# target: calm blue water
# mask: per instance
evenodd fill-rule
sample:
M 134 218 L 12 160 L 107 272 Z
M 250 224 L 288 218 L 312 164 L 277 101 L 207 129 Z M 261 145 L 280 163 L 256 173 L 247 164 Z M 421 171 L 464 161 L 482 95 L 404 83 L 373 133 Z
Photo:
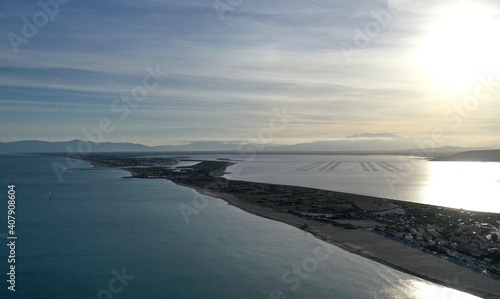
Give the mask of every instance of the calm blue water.
M 59 158 L 23 155 L 19 156 L 0 156 L 0 231 L 2 235 L 0 253 L 0 298 L 183 298 L 271 298 L 272 292 L 283 293 L 282 298 L 386 298 L 476 298 L 469 295 L 438 286 L 367 260 L 315 239 L 299 230 L 281 223 L 251 215 L 214 198 L 202 198 L 190 189 L 178 186 L 165 180 L 123 179 L 128 173 L 117 170 L 74 170 L 63 175 L 63 182 L 59 182 L 51 167 L 53 161 L 65 162 Z M 16 293 L 6 291 L 7 268 L 6 223 L 6 193 L 8 184 L 15 184 L 17 192 Z M 187 224 L 179 209 L 180 204 L 196 210 Z M 112 271 L 123 271 L 128 276 L 124 284 L 119 283 Z M 192 199 L 198 200 L 195 206 Z

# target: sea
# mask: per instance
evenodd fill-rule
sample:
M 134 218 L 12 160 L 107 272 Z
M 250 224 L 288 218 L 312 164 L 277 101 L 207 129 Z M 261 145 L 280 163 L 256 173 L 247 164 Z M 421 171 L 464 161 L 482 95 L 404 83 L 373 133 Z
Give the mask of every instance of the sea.
M 92 168 L 84 162 L 58 175 L 52 166 L 67 163 L 64 158 L 36 155 L 0 155 L 0 276 L 0 298 L 172 298 L 176 299 L 205 298 L 223 299 L 228 298 L 398 298 L 446 298 L 478 298 L 471 295 L 438 285 L 392 269 L 361 257 L 319 240 L 296 228 L 247 213 L 219 199 L 201 195 L 192 190 L 163 179 L 133 179 L 128 172 L 114 169 Z M 314 171 L 311 164 L 325 160 L 312 157 L 298 163 L 289 169 L 289 173 Z M 15 192 L 14 226 L 8 227 L 8 187 L 14 185 Z M 15 291 L 9 290 L 11 275 L 6 274 L 15 266 Z M 238 175 L 253 175 L 248 163 Z M 14 253 L 9 245 L 16 236 Z M 7 261 L 13 253 L 15 257 L 15 263 Z M 261 159 L 290 159 L 273 156 Z M 307 170 L 294 170 L 303 167 Z

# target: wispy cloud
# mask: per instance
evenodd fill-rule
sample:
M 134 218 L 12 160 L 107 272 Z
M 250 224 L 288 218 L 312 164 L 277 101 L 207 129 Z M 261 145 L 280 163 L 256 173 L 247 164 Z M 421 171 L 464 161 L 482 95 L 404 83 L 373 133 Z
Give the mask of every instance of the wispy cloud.
M 0 33 L 0 95 L 2 127 L 16 132 L 15 137 L 9 134 L 0 135 L 0 140 L 33 139 L 77 139 L 82 128 L 91 127 L 101 117 L 111 114 L 109 107 L 112 101 L 142 81 L 145 66 L 160 65 L 171 70 L 171 75 L 125 120 L 117 125 L 116 131 L 107 139 L 117 141 L 137 141 L 152 144 L 201 139 L 242 140 L 267 123 L 272 108 L 286 106 L 298 116 L 293 125 L 280 135 L 283 139 L 300 138 L 307 140 L 341 137 L 365 131 L 390 131 L 397 127 L 400 134 L 411 135 L 429 131 L 442 124 L 441 114 L 450 103 L 465 94 L 438 94 L 426 86 L 426 80 L 415 66 L 414 54 L 437 10 L 449 2 L 421 1 L 403 1 L 398 14 L 391 15 L 388 24 L 347 62 L 344 56 L 342 44 L 352 44 L 356 34 L 374 19 L 374 15 L 388 9 L 388 1 L 327 1 L 315 0 L 245 1 L 225 13 L 222 22 L 212 1 L 84 1 L 74 0 L 61 7 L 53 19 L 15 53 L 7 36 L 10 32 L 21 34 L 24 16 L 29 20 L 41 8 L 33 1 L 17 1 L 2 5 Z M 477 114 L 464 132 L 471 135 L 498 130 L 493 117 L 499 108 L 492 107 Z M 499 9 L 496 1 L 482 1 L 484 5 Z M 55 119 L 66 126 L 48 126 Z

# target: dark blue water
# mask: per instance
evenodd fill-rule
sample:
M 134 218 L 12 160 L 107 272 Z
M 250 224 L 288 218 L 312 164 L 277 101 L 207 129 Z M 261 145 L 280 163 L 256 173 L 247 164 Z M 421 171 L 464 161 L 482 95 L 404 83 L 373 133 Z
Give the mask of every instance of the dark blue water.
M 0 156 L 0 232 L 1 236 L 0 261 L 0 298 L 219 298 L 399 298 L 471 298 L 465 294 L 435 285 L 367 260 L 315 239 L 299 230 L 281 223 L 251 215 L 214 198 L 202 197 L 191 189 L 178 186 L 166 180 L 143 180 L 122 178 L 130 174 L 119 170 L 74 170 L 64 173 L 61 183 L 50 166 L 54 161 L 65 162 L 61 158 L 21 155 Z M 6 245 L 7 221 L 7 184 L 15 184 L 17 194 L 16 215 L 16 292 L 7 291 L 7 257 L 9 253 Z M 188 224 L 180 211 L 179 206 L 192 212 Z M 317 252 L 322 253 L 322 260 L 318 260 Z

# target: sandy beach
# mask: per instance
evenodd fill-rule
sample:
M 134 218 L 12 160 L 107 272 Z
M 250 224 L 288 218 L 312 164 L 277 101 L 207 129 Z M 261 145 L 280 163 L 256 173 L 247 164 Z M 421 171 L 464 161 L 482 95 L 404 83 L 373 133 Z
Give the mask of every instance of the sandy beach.
M 227 180 L 220 177 L 231 163 L 223 162 L 203 162 L 182 172 L 155 167 L 124 168 L 136 178 L 165 178 L 179 185 L 193 189 L 202 194 L 221 199 L 232 205 L 250 213 L 287 224 L 309 232 L 318 238 L 348 251 L 425 280 L 484 298 L 500 298 L 500 281 L 466 267 L 458 265 L 439 256 L 430 254 L 392 239 L 383 236 L 363 227 L 360 223 L 373 221 L 368 218 L 358 220 L 346 218 L 348 222 L 354 221 L 359 224 L 348 228 L 294 213 L 291 213 L 292 209 L 310 209 L 316 206 L 320 211 L 324 206 L 329 211 L 337 212 L 344 216 L 356 211 L 362 215 L 373 212 L 402 210 L 413 211 L 415 216 L 420 217 L 442 214 L 458 217 L 465 211 L 381 198 L 301 187 Z M 475 213 L 473 217 L 485 219 L 498 216 L 494 214 Z M 115 167 L 128 161 L 119 160 L 113 164 L 107 159 L 104 164 Z M 425 222 L 431 221 L 429 216 Z
M 245 211 L 259 216 L 278 221 L 303 229 L 311 233 L 316 237 L 350 252 L 378 262 L 398 270 L 441 285 L 463 291 L 484 298 L 500 298 L 500 282 L 467 268 L 457 265 L 442 258 L 425 253 L 419 250 L 364 229 L 346 229 L 326 224 L 324 222 L 314 221 L 253 204 L 240 199 L 233 195 L 225 193 L 207 191 L 207 189 L 195 188 L 197 192 L 213 197 L 219 198 Z M 305 221 L 308 225 L 306 229 L 301 228 Z

